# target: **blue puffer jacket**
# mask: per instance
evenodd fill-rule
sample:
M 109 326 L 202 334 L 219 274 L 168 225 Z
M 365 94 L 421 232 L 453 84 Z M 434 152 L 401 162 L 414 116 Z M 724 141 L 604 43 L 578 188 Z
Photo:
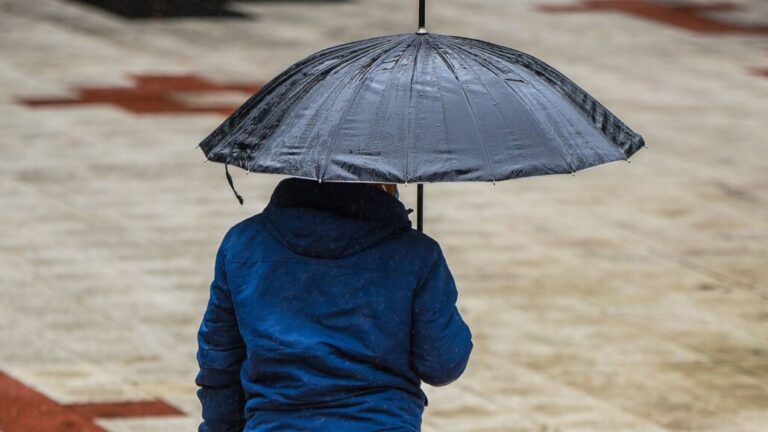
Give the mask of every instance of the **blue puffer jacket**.
M 210 432 L 239 431 L 419 431 L 426 399 L 419 382 L 442 386 L 456 380 L 464 370 L 472 348 L 471 333 L 456 309 L 456 287 L 437 242 L 411 228 L 406 209 L 395 197 L 369 186 L 286 179 L 278 185 L 265 211 L 238 224 L 227 233 L 218 252 L 210 301 L 198 334 L 200 371 L 197 377 L 204 421 L 199 430 Z

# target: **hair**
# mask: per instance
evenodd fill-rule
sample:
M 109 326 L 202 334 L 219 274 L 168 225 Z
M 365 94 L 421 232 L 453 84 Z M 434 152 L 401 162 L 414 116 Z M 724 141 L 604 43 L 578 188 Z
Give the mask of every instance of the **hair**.
M 380 189 L 392 195 L 396 194 L 397 188 L 397 184 L 375 183 L 370 185 L 375 188 Z

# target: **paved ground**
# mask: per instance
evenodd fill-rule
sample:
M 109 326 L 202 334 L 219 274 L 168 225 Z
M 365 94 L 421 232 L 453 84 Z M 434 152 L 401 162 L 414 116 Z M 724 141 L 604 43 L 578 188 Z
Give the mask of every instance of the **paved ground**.
M 460 285 L 460 306 L 474 331 L 476 349 L 466 376 L 450 387 L 427 390 L 431 401 L 424 418 L 425 431 L 633 431 L 768 431 L 768 33 L 768 4 L 757 0 L 736 2 L 735 10 L 703 1 L 680 3 L 596 0 L 431 1 L 429 27 L 435 32 L 475 36 L 533 53 L 571 76 L 646 136 L 649 145 L 628 164 L 620 163 L 568 176 L 520 180 L 501 184 L 428 186 L 426 230 L 442 243 Z M 194 392 L 196 329 L 207 298 L 215 249 L 227 227 L 261 209 L 279 177 L 235 175 L 247 205 L 238 207 L 218 165 L 206 164 L 194 145 L 255 88 L 294 61 L 320 48 L 358 38 L 414 30 L 415 1 L 373 0 L 346 2 L 234 2 L 229 7 L 251 16 L 245 19 L 130 20 L 74 2 L 54 0 L 0 0 L 0 390 L 1 431 L 190 431 L 198 423 L 199 409 Z M 415 188 L 406 188 L 405 199 L 412 205 Z

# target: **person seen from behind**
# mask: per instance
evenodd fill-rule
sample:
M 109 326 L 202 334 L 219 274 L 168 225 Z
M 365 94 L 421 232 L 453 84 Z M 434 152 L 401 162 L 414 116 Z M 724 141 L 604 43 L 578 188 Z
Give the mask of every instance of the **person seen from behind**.
M 440 387 L 456 380 L 465 370 L 472 348 L 471 334 L 456 308 L 457 289 L 438 243 L 413 228 L 394 185 L 327 183 L 292 178 L 280 181 L 264 211 L 234 226 L 225 236 L 217 254 L 210 298 L 198 335 L 199 348 L 197 356 L 200 369 L 196 381 L 204 415 L 199 432 L 382 431 L 420 432 L 422 412 L 428 401 L 420 387 L 421 382 Z

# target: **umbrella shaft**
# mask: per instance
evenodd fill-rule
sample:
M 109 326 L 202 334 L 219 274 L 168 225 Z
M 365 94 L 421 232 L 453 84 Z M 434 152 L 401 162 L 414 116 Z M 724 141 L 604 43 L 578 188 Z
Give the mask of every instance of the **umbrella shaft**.
M 419 0 L 419 28 L 425 28 L 425 1 L 427 0 Z
M 417 187 L 417 227 L 418 231 L 423 232 L 423 206 L 424 188 L 423 184 L 418 184 Z

